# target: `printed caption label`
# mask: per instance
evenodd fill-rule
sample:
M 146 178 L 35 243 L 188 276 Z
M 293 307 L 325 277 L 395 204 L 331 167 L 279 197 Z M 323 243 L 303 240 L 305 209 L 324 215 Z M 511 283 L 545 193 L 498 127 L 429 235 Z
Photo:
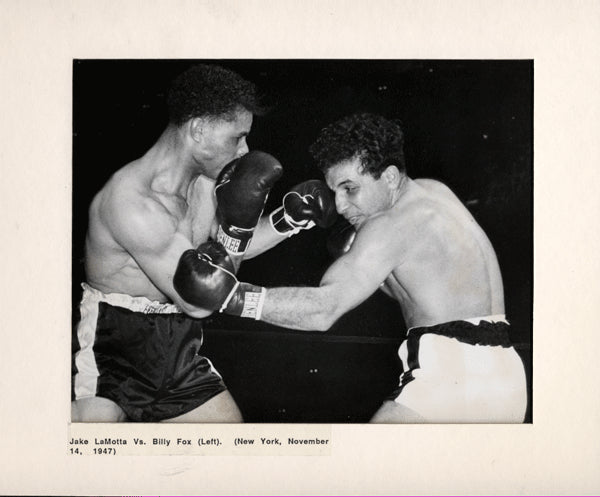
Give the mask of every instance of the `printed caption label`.
M 327 456 L 331 454 L 331 425 L 259 425 L 243 424 L 229 425 L 207 424 L 187 424 L 175 425 L 118 423 L 120 424 L 89 424 L 75 423 L 70 425 L 67 452 L 75 457 L 80 455 L 105 457 L 124 455 L 309 455 Z

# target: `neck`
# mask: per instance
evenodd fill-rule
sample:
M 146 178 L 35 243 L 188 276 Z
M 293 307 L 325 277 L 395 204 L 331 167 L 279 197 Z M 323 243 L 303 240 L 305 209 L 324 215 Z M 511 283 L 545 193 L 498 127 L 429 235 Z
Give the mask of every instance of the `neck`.
M 405 195 L 408 189 L 410 179 L 406 176 L 402 176 L 396 189 L 392 191 L 391 197 L 391 201 L 390 208 L 397 204 L 400 199 Z
M 144 157 L 152 169 L 152 189 L 162 193 L 178 195 L 186 197 L 190 183 L 202 173 L 199 164 L 195 161 L 191 152 L 186 146 L 184 137 L 180 128 L 170 124 L 162 134 L 157 141 Z

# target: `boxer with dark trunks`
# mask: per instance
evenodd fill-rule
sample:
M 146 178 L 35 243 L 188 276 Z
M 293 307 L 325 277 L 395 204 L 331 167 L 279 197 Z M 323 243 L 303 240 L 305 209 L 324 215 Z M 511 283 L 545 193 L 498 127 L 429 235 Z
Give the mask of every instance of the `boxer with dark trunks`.
M 174 288 L 175 270 L 179 282 L 186 282 L 185 256 L 212 237 L 225 249 L 231 264 L 230 271 L 234 275 L 243 259 L 256 256 L 303 229 L 331 225 L 336 215 L 332 196 L 324 183 L 312 179 L 293 188 L 281 207 L 268 216 L 261 217 L 269 191 L 282 173 L 282 166 L 273 156 L 259 151 L 249 152 L 246 140 L 255 114 L 261 111 L 254 85 L 231 71 L 218 66 L 197 65 L 176 78 L 168 94 L 169 123 L 157 142 L 141 157 L 118 170 L 92 200 L 85 249 L 86 278 L 73 350 L 72 413 L 73 422 L 158 421 L 195 422 L 242 422 L 242 415 L 217 371 L 201 351 L 203 335 L 200 319 L 212 313 L 214 309 L 185 301 Z M 208 280 L 203 292 L 212 293 Z
M 234 314 L 252 295 L 253 304 L 250 316 L 276 325 L 303 330 L 327 330 L 341 316 L 381 289 L 400 304 L 409 332 L 399 351 L 404 370 L 398 387 L 371 418 L 373 422 L 523 422 L 527 403 L 525 372 L 522 361 L 510 343 L 504 305 L 503 282 L 496 254 L 486 234 L 452 191 L 442 183 L 429 179 L 411 179 L 406 173 L 403 146 L 403 133 L 399 123 L 372 114 L 357 114 L 343 119 L 325 128 L 310 150 L 335 196 L 337 211 L 353 226 L 339 242 L 344 252 L 325 273 L 319 287 L 262 288 L 238 282 L 231 270 L 231 260 L 220 247 L 209 244 L 199 247 L 202 253 L 195 271 L 196 285 L 179 288 L 182 298 L 192 302 L 202 293 L 202 281 L 209 277 L 220 279 L 221 293 L 205 304 Z

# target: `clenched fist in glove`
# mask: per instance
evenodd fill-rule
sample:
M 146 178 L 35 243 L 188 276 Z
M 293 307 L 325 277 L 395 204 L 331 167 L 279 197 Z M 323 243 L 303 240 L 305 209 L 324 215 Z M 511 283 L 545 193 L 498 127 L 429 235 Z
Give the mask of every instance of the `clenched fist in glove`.
M 350 250 L 356 236 L 356 231 L 355 227 L 344 219 L 342 217 L 333 227 L 328 237 L 326 246 L 330 255 L 335 259 L 339 258 Z
M 325 183 L 319 180 L 309 180 L 296 186 L 284 196 L 282 206 L 271 213 L 270 218 L 271 225 L 279 234 L 290 236 L 297 233 L 303 229 L 309 229 L 316 225 L 323 228 L 331 226 L 337 217 L 334 196 Z
M 259 151 L 252 151 L 240 158 L 234 160 L 225 166 L 218 177 L 215 192 L 217 200 L 217 218 L 219 225 L 217 239 L 231 255 L 241 255 L 247 250 L 255 229 L 263 210 L 270 190 L 283 173 L 283 169 L 279 161 L 269 154 Z
M 262 287 L 239 282 L 235 276 L 233 263 L 224 247 L 218 242 L 211 240 L 202 244 L 198 248 L 185 251 L 180 258 L 173 280 L 174 288 L 185 301 L 197 307 L 208 310 L 224 312 L 228 314 L 249 318 L 260 319 L 261 312 L 266 290 Z

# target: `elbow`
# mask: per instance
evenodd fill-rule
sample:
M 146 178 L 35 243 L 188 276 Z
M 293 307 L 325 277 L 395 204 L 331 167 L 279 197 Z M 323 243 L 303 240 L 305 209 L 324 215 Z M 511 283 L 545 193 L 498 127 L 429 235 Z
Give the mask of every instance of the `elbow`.
M 327 318 L 323 316 L 319 316 L 314 319 L 312 327 L 313 331 L 326 332 L 330 328 L 333 323 Z
M 190 306 L 185 306 L 185 308 L 182 308 L 183 313 L 184 313 L 189 316 L 196 319 L 202 319 L 208 317 L 214 312 L 203 309 L 195 308 L 194 308 Z
M 349 310 L 349 308 L 344 302 L 340 302 L 340 293 L 329 288 L 327 292 L 322 286 L 321 288 L 318 297 L 314 300 L 319 303 L 314 307 L 315 311 L 312 317 L 313 330 L 315 331 L 326 332 L 337 322 L 339 318 Z
M 197 319 L 202 319 L 207 317 L 211 315 L 213 311 L 197 307 L 188 303 L 184 299 L 178 298 L 180 299 L 176 299 L 176 304 L 182 312 L 190 317 Z
M 313 327 L 314 331 L 325 332 L 329 330 L 341 316 L 343 314 L 337 308 L 331 308 L 321 311 L 314 316 L 313 323 Z

